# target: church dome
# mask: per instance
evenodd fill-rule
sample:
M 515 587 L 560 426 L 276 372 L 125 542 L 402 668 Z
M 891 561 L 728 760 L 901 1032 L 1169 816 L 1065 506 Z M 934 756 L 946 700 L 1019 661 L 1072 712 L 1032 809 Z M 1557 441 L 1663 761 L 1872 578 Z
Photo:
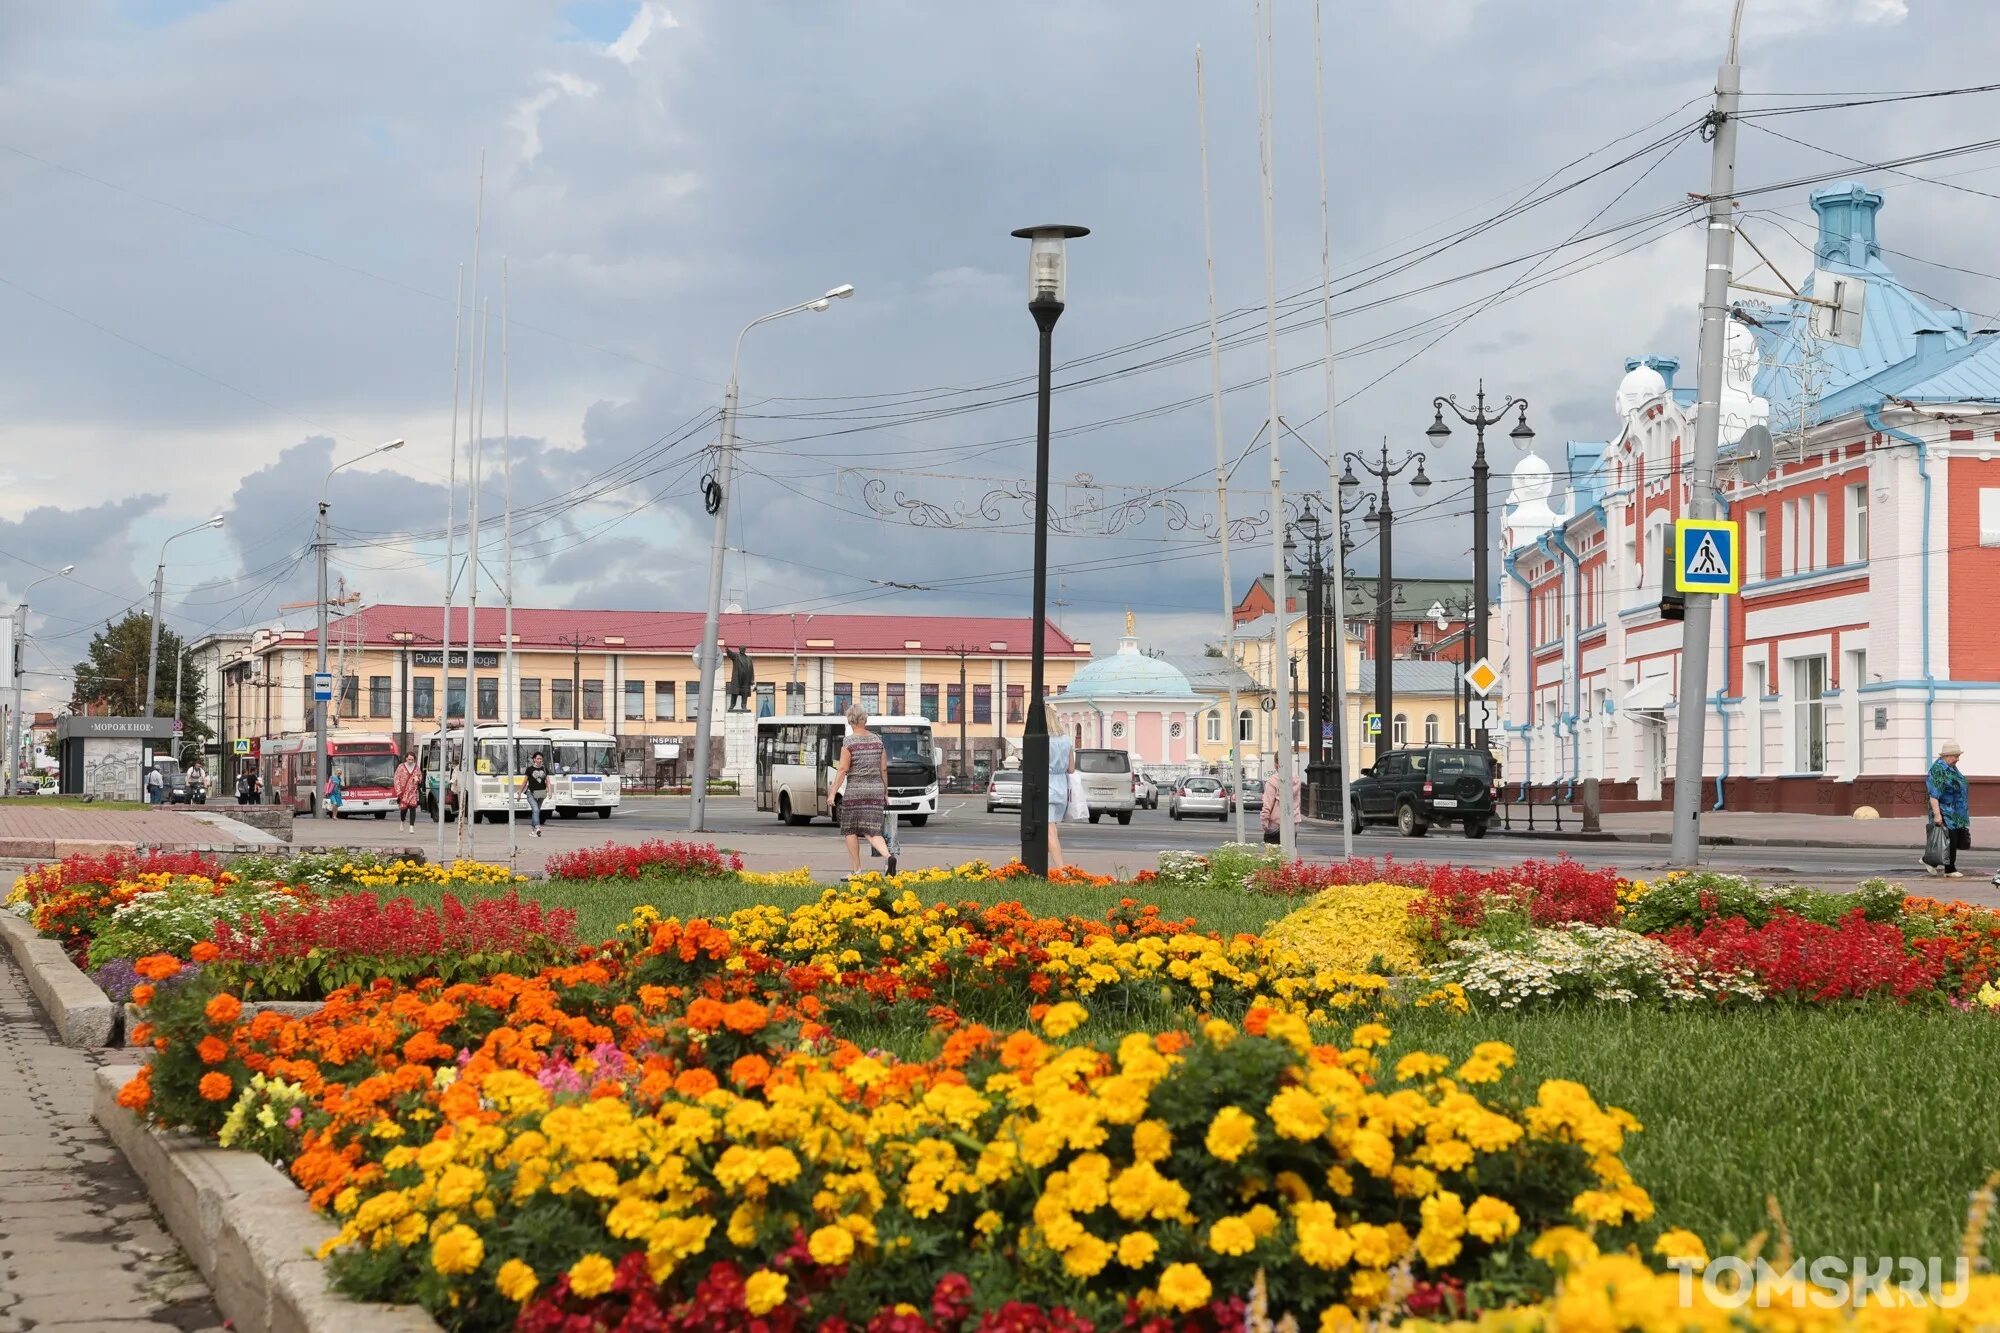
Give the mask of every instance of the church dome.
M 1648 401 L 1664 393 L 1667 387 L 1666 381 L 1659 371 L 1646 364 L 1636 364 L 1630 367 L 1618 386 L 1615 398 L 1615 408 L 1621 419 Z
M 1164 661 L 1146 656 L 1139 651 L 1136 638 L 1129 636 L 1122 640 L 1119 651 L 1111 656 L 1092 659 L 1078 670 L 1061 698 L 1065 700 L 1156 698 L 1183 700 L 1196 696 L 1186 674 Z

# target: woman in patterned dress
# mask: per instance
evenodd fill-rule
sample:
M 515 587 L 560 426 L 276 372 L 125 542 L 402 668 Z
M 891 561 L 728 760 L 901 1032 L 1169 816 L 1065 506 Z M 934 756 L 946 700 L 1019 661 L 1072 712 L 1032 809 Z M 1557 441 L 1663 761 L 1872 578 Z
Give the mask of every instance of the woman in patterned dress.
M 828 798 L 840 797 L 840 821 L 850 858 L 852 875 L 861 873 L 860 842 L 864 837 L 878 854 L 887 858 L 887 875 L 897 874 L 897 860 L 887 847 L 883 835 L 887 790 L 887 755 L 881 739 L 867 729 L 867 714 L 857 706 L 846 713 L 850 729 Z

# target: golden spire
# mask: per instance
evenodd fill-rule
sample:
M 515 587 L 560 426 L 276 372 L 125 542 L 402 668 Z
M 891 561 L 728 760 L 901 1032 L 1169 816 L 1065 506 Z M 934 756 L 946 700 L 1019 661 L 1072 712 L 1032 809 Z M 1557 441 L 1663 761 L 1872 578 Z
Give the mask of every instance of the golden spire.
M 1125 632 L 1127 637 L 1135 637 L 1136 633 L 1136 620 L 1135 615 L 1128 609 L 1125 614 Z

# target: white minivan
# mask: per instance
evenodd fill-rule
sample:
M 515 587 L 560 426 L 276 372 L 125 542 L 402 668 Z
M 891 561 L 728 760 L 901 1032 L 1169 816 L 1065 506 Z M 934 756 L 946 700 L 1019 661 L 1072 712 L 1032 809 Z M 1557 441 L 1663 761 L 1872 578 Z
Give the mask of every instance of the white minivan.
M 1075 753 L 1076 774 L 1082 781 L 1090 822 L 1096 824 L 1103 814 L 1114 814 L 1121 826 L 1130 824 L 1136 806 L 1130 756 L 1126 751 L 1107 749 L 1078 749 Z

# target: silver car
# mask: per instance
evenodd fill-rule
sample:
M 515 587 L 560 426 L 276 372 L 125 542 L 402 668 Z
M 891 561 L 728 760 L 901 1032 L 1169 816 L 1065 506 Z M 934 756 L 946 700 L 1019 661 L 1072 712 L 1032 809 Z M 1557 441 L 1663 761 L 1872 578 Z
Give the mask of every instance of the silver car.
M 1017 769 L 1002 769 L 993 774 L 986 793 L 986 811 L 991 813 L 1002 807 L 1019 809 L 1022 801 L 1023 779 L 1021 771 Z
M 1207 777 L 1192 777 L 1183 780 L 1172 792 L 1167 803 L 1171 819 L 1198 816 L 1227 820 L 1230 812 L 1229 796 L 1221 781 Z

